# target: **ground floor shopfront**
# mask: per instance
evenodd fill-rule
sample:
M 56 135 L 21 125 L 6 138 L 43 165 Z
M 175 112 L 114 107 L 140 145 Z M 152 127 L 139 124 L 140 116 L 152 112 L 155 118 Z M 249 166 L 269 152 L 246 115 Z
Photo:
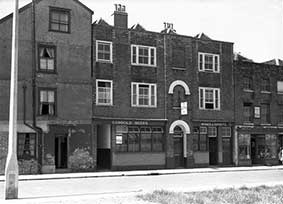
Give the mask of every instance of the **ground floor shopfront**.
M 234 138 L 233 133 L 234 129 L 233 127 L 233 123 L 229 122 L 219 122 L 215 121 L 211 122 L 203 121 L 193 121 L 193 141 L 194 167 L 217 166 L 230 166 L 234 164 L 233 159 L 233 144 Z
M 279 164 L 278 154 L 280 146 L 283 146 L 283 127 L 277 126 L 236 126 L 237 144 L 238 155 L 237 159 L 237 163 L 239 166 L 254 165 L 274 165 Z

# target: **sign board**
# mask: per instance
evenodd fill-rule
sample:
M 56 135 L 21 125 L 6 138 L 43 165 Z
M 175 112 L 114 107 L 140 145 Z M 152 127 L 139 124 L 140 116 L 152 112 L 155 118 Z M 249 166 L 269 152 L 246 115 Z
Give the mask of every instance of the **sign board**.
M 260 107 L 254 107 L 254 117 L 256 118 L 260 118 Z
M 117 145 L 122 144 L 123 144 L 122 139 L 122 135 L 116 135 L 116 144 L 119 144 Z
M 148 121 L 112 121 L 112 124 L 115 125 L 148 125 L 149 124 Z
M 181 115 L 187 115 L 188 114 L 187 111 L 187 102 L 181 102 Z

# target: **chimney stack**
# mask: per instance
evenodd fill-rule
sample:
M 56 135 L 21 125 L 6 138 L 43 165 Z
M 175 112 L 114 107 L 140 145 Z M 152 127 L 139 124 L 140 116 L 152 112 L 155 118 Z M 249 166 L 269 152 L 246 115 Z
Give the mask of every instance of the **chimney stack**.
M 115 4 L 114 19 L 114 27 L 117 28 L 128 29 L 128 14 L 126 13 L 126 9 L 125 5 L 117 4 Z

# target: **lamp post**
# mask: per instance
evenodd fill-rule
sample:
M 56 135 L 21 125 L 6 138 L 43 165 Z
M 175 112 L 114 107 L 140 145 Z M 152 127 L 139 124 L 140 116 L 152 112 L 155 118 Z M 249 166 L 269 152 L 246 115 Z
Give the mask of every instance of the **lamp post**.
M 10 93 L 10 99 L 9 122 L 9 136 L 8 153 L 6 162 L 5 173 L 5 199 L 18 199 L 18 172 L 17 149 L 17 93 L 18 85 L 17 87 L 18 75 L 18 26 L 19 22 L 18 13 L 18 0 L 15 0 L 15 8 L 13 16 L 13 24 L 12 43 L 11 66 L 11 70 Z

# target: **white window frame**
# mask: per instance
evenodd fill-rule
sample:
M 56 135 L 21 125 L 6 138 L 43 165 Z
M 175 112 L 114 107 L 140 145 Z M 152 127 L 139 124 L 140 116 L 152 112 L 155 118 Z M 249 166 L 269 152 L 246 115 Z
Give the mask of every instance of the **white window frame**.
M 150 46 L 138 45 L 132 44 L 131 47 L 131 64 L 134 65 L 148 66 L 155 67 L 156 65 L 157 56 L 156 53 L 156 47 Z M 143 63 L 139 63 L 139 48 L 147 48 L 148 50 L 149 55 L 148 56 L 148 62 L 147 64 Z M 151 49 L 155 50 L 154 51 L 154 64 L 151 64 Z M 136 49 L 136 53 L 135 62 L 133 62 L 133 50 Z
M 198 52 L 198 67 L 200 72 L 207 72 L 216 73 L 220 73 L 220 56 L 219 54 L 215 54 L 209 53 Z M 212 70 L 208 69 L 205 68 L 205 56 L 208 55 L 213 57 L 212 68 L 213 66 Z M 217 66 L 215 66 L 216 61 L 215 59 L 217 56 Z M 202 60 L 202 66 L 200 66 L 200 60 Z
M 283 81 L 277 81 L 277 94 L 283 95 Z M 280 86 L 280 91 L 279 89 Z M 282 90 L 281 91 L 281 89 L 282 89 Z
M 229 127 L 223 126 L 225 127 L 221 127 L 221 130 L 222 138 L 231 138 L 232 132 L 231 127 Z M 228 133 L 229 134 L 224 134 L 224 133 Z
M 157 107 L 157 86 L 156 84 L 148 83 L 142 83 L 132 82 L 131 85 L 131 103 L 132 107 L 146 107 L 153 108 Z M 139 103 L 139 86 L 142 85 L 148 85 L 149 87 L 149 94 L 148 92 L 149 98 L 148 104 L 150 105 L 141 105 Z M 151 91 L 153 86 L 154 88 L 154 93 L 155 91 L 154 100 L 154 105 L 151 105 L 152 104 L 152 100 L 151 99 L 152 94 Z M 136 86 L 136 92 L 135 97 L 136 104 L 134 104 L 134 86 Z
M 101 62 L 105 62 L 112 63 L 112 59 L 113 59 L 112 55 L 112 51 L 113 47 L 112 49 L 113 46 L 111 41 L 108 41 L 96 40 L 96 61 Z M 101 59 L 98 58 L 98 45 L 99 43 L 104 44 L 109 44 L 110 48 L 110 58 L 109 60 Z
M 96 105 L 112 106 L 113 104 L 113 82 L 114 81 L 110 80 L 97 79 L 96 82 Z M 100 103 L 98 99 L 99 94 L 98 93 L 98 87 L 99 89 L 98 84 L 100 82 L 106 82 L 110 83 L 110 103 Z
M 221 99 L 220 88 L 215 88 L 203 87 L 199 87 L 199 109 L 202 110 L 218 110 L 222 109 L 220 107 L 221 102 L 220 101 Z M 206 109 L 205 106 L 206 102 L 205 93 L 206 90 L 212 90 L 213 92 L 213 104 L 214 108 L 212 109 Z M 219 94 L 217 94 L 218 99 L 218 103 L 216 103 L 216 92 Z M 201 90 L 203 94 L 203 101 L 201 98 Z M 216 107 L 217 104 L 217 109 Z
M 208 137 L 217 137 L 217 133 L 218 135 L 217 131 L 217 127 L 208 127 L 207 133 L 208 135 Z M 214 134 L 209 134 L 212 132 Z

